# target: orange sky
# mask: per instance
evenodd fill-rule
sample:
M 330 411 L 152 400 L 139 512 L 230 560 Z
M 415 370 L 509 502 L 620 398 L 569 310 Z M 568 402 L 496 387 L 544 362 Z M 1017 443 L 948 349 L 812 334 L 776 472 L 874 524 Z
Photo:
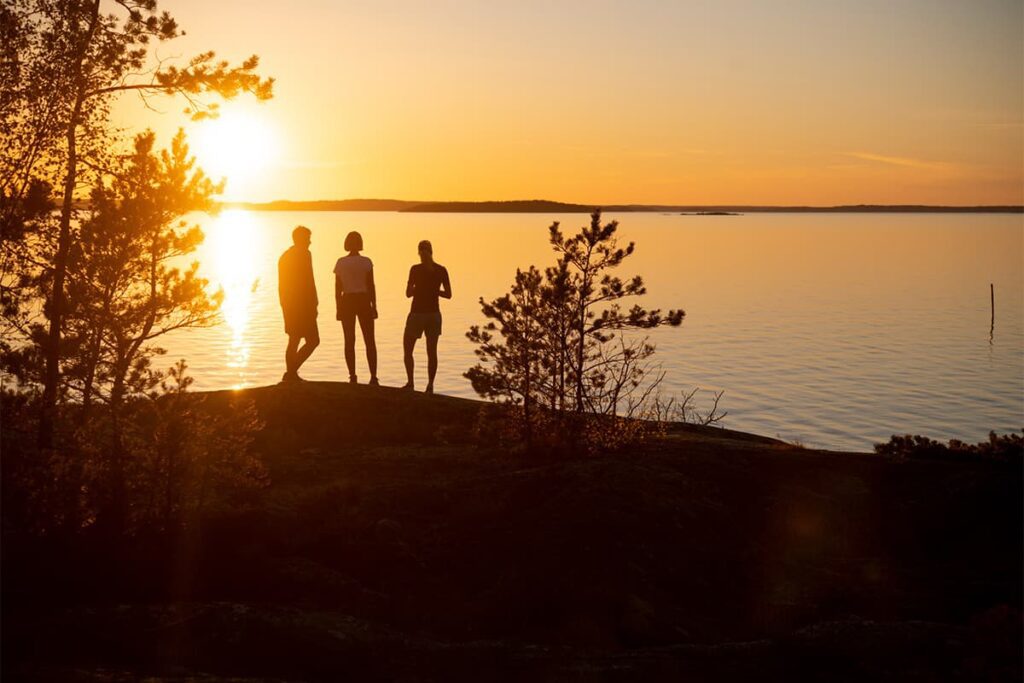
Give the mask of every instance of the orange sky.
M 219 124 L 188 124 L 180 102 L 153 102 L 163 113 L 150 112 L 131 96 L 117 107 L 118 120 L 134 130 L 152 126 L 165 141 L 177 126 L 186 125 L 204 168 L 228 178 L 227 199 L 249 200 L 377 197 L 448 200 L 540 198 L 587 203 L 845 204 L 852 203 L 1024 204 L 1024 5 L 1018 0 L 855 2 L 724 0 L 715 3 L 648 1 L 390 2 L 387 7 L 337 0 L 262 2 L 182 0 L 164 3 L 189 35 L 159 47 L 161 57 L 188 56 L 209 48 L 234 61 L 259 53 L 262 73 L 277 77 L 276 99 L 260 106 L 244 99 L 228 104 Z

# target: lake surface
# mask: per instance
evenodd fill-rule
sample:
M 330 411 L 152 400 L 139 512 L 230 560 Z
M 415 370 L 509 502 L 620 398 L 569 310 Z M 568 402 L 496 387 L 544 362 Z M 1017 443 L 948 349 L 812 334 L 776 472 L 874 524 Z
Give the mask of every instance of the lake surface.
M 620 222 L 620 237 L 637 243 L 636 253 L 621 267 L 621 275 L 643 274 L 648 287 L 647 306 L 687 310 L 682 327 L 652 333 L 666 376 L 663 394 L 673 396 L 690 387 L 724 391 L 725 426 L 825 448 L 863 450 L 895 433 L 920 433 L 942 439 L 982 440 L 992 428 L 1002 433 L 1024 427 L 1024 216 L 996 214 L 749 214 L 741 216 L 687 216 L 650 213 L 607 214 Z M 224 323 L 214 328 L 179 332 L 165 339 L 166 363 L 186 357 L 199 390 L 266 385 L 281 380 L 285 339 L 277 298 L 276 262 L 298 223 L 311 227 L 313 261 L 320 298 L 321 345 L 301 371 L 310 380 L 345 380 L 341 326 L 334 318 L 332 269 L 348 230 L 360 230 L 375 268 L 380 314 L 377 330 L 381 382 L 399 387 L 405 381 L 400 341 L 409 304 L 403 292 L 419 239 L 431 239 L 436 257 L 451 273 L 454 299 L 442 303 L 444 324 L 436 389 L 439 393 L 476 397 L 462 373 L 476 361 L 465 331 L 482 320 L 478 299 L 496 297 L 508 289 L 517 267 L 553 263 L 546 228 L 557 219 L 568 233 L 589 221 L 585 215 L 304 212 L 254 212 L 233 209 L 217 216 L 193 215 L 207 235 L 196 257 L 212 286 L 225 289 Z M 425 354 L 422 340 L 417 349 L 417 385 L 425 386 Z M 368 380 L 361 340 L 357 350 L 360 380 Z M 995 285 L 995 322 L 991 327 L 990 283 Z

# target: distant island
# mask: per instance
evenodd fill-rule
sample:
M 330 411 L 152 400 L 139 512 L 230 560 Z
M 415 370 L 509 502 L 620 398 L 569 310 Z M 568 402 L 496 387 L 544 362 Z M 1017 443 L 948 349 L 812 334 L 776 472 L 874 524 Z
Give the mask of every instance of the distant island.
M 943 206 L 921 205 L 882 205 L 870 204 L 827 206 L 689 205 L 597 204 L 579 204 L 537 199 L 500 201 L 420 201 L 389 199 L 346 199 L 305 201 L 278 200 L 262 203 L 233 202 L 224 204 L 224 208 L 240 208 L 258 211 L 378 211 L 436 213 L 589 213 L 600 207 L 605 213 L 624 212 L 665 212 L 686 215 L 736 215 L 746 213 L 1012 213 L 1024 213 L 1024 206 Z
M 467 201 L 431 202 L 420 204 L 402 209 L 403 212 L 462 213 L 589 213 L 598 207 L 587 205 L 536 199 L 532 200 L 488 201 L 473 202 Z
M 326 200 L 304 201 L 278 200 L 261 203 L 234 202 L 224 203 L 224 208 L 239 208 L 260 211 L 398 211 L 425 203 L 421 201 L 416 201 L 385 199 L 346 199 L 344 200 Z

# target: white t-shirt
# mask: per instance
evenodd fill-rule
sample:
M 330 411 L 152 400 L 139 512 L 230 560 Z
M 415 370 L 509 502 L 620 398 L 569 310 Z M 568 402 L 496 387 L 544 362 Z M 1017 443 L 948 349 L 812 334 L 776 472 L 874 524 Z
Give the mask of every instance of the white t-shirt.
M 373 270 L 372 260 L 360 254 L 353 255 L 349 254 L 338 259 L 333 272 L 341 277 L 343 291 L 348 294 L 368 292 L 367 282 L 368 276 Z

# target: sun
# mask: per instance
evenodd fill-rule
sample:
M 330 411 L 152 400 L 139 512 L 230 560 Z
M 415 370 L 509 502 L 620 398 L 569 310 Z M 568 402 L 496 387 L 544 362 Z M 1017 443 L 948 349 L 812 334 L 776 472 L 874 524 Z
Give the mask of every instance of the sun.
M 245 193 L 261 176 L 267 172 L 277 158 L 279 150 L 279 142 L 276 129 L 261 112 L 227 110 L 215 119 L 209 119 L 196 123 L 190 136 L 192 149 L 199 165 L 209 177 L 215 180 L 226 179 L 225 196 L 236 197 Z

